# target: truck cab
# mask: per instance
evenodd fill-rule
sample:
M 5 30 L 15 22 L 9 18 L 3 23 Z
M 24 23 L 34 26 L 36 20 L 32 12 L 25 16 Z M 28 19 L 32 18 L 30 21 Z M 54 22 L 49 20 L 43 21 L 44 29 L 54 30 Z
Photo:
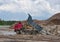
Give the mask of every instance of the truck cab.
M 14 24 L 13 29 L 14 27 L 14 31 L 18 34 L 22 33 L 20 31 L 22 30 L 23 26 L 21 22 L 16 22 L 18 23 Z

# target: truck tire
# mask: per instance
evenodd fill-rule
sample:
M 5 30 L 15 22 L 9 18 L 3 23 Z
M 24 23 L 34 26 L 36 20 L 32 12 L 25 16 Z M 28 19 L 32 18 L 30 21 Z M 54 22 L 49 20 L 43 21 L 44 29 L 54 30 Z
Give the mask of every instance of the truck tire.
M 35 35 L 38 34 L 38 31 L 34 30 L 32 30 L 31 34 Z
M 21 34 L 21 33 L 18 29 L 16 32 L 17 34 Z

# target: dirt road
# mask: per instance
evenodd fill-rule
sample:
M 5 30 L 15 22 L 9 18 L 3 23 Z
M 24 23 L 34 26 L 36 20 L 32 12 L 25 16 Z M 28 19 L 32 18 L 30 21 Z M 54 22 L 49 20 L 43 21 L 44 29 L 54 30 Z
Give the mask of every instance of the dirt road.
M 52 35 L 40 35 L 42 34 L 34 35 L 25 35 L 19 34 L 21 35 L 16 34 L 13 29 L 7 28 L 6 27 L 4 28 L 0 27 L 0 42 L 60 42 L 60 37 Z

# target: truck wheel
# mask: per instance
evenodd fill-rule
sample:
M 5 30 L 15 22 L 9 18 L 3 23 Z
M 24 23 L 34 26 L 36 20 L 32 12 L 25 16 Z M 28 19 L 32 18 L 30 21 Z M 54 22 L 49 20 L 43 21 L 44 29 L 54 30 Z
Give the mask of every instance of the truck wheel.
M 38 34 L 38 31 L 32 30 L 31 34 L 35 35 Z
M 25 34 L 21 29 L 20 33 L 21 31 L 21 34 Z
M 21 34 L 21 32 L 17 30 L 16 32 L 17 34 Z

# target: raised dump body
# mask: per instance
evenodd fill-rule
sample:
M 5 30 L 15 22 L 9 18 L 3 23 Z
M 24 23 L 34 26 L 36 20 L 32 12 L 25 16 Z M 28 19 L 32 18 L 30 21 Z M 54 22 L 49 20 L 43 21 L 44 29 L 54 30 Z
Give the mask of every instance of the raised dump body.
M 39 25 L 37 23 L 33 22 L 32 18 L 30 14 L 28 14 L 29 16 L 27 20 L 29 26 L 30 25 L 31 26 L 38 31 L 41 31 L 43 28 Z

